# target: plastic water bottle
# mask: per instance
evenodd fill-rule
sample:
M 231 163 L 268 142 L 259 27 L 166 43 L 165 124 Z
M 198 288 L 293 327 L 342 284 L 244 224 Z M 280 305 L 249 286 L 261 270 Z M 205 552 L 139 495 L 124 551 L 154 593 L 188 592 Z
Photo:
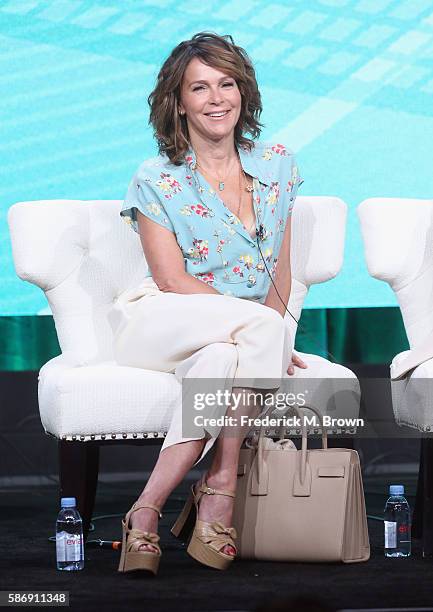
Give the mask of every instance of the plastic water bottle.
M 411 516 L 409 504 L 404 496 L 404 485 L 390 485 L 389 490 L 390 496 L 385 505 L 384 518 L 385 544 L 385 557 L 409 557 L 411 554 Z
M 82 520 L 76 506 L 76 497 L 66 497 L 61 499 L 61 509 L 58 515 L 56 525 L 56 544 L 57 570 L 75 571 L 84 569 L 84 544 L 83 537 Z

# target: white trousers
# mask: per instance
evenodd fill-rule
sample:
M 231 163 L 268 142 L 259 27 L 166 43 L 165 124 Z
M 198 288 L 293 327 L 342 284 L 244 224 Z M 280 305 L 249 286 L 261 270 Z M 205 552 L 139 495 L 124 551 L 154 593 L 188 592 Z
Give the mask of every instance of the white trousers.
M 224 390 L 239 386 L 255 389 L 277 389 L 281 383 L 281 378 L 287 378 L 287 369 L 291 356 L 290 351 L 292 345 L 287 324 L 279 313 L 260 303 L 221 294 L 188 294 L 166 293 L 155 290 L 144 295 L 126 300 L 118 310 L 117 331 L 114 338 L 114 352 L 116 361 L 121 365 L 174 373 L 178 381 L 185 386 L 190 378 L 194 379 L 203 378 L 209 379 L 209 385 L 215 380 L 218 390 L 224 380 Z M 161 450 L 180 442 L 207 437 L 205 429 L 196 437 L 187 438 L 182 436 L 182 402 L 180 398 Z M 195 465 L 203 458 L 215 442 L 218 430 L 214 430 Z M 206 381 L 206 392 L 213 392 Z M 240 379 L 241 384 L 236 384 L 236 379 Z

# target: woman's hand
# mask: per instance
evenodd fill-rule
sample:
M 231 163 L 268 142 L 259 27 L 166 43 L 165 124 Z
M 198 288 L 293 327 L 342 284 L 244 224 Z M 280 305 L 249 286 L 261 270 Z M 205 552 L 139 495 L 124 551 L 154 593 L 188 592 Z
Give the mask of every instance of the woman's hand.
M 291 362 L 287 370 L 287 374 L 292 375 L 294 374 L 294 366 L 304 369 L 308 368 L 307 364 L 301 360 L 301 358 L 294 352 L 292 352 Z

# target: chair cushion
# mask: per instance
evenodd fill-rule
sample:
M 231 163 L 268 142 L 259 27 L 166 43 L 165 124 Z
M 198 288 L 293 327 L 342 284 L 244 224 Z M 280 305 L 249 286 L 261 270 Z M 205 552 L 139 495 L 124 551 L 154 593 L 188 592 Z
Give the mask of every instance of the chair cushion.
M 75 367 L 67 364 L 60 356 L 45 364 L 40 373 L 39 380 L 39 401 L 41 420 L 45 431 L 59 438 L 72 439 L 73 435 L 80 439 L 101 439 L 101 435 L 110 438 L 162 437 L 167 430 L 171 421 L 175 405 L 180 401 L 182 387 L 173 374 L 121 366 L 112 361 L 90 366 Z
M 404 425 L 425 432 L 433 431 L 433 413 L 431 409 L 433 402 L 433 358 L 425 361 L 406 375 L 405 377 L 397 380 L 391 380 L 391 388 L 393 409 L 395 418 L 398 425 Z M 405 351 L 396 355 L 391 365 L 397 364 L 408 355 L 411 351 Z
M 170 425 L 175 408 L 182 399 L 182 387 L 174 374 L 121 366 L 112 361 L 88 366 L 75 365 L 73 355 L 64 354 L 51 360 L 41 369 L 39 379 L 39 402 L 41 418 L 45 431 L 58 438 L 86 440 L 101 439 L 103 435 L 108 439 L 163 437 Z M 306 370 L 296 369 L 295 379 L 317 379 L 317 388 L 321 391 L 315 396 L 313 382 L 307 383 L 315 406 L 314 396 L 319 398 L 318 410 L 332 416 L 359 417 L 359 384 L 354 374 L 342 365 L 334 364 L 319 356 L 298 353 L 309 366 Z

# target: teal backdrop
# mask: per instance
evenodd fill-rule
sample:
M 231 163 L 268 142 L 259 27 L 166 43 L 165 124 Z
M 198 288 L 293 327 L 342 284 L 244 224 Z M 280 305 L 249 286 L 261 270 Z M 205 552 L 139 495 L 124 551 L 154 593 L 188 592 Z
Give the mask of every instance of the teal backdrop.
M 14 202 L 47 199 L 122 199 L 131 176 L 141 161 L 157 152 L 148 121 L 147 95 L 152 91 L 160 65 L 175 45 L 202 30 L 232 35 L 236 44 L 245 48 L 254 63 L 263 100 L 263 139 L 281 142 L 296 151 L 303 182 L 302 195 L 336 195 L 349 205 L 344 266 L 337 278 L 310 291 L 302 318 L 306 330 L 299 333 L 297 348 L 329 352 L 339 359 L 386 361 L 407 344 L 395 300 L 389 287 L 368 277 L 356 209 L 359 203 L 370 196 L 432 198 L 431 145 L 433 141 L 433 6 L 431 0 L 257 0 L 210 0 L 203 2 L 179 0 L 0 0 L 0 126 L 0 245 L 0 335 L 2 368 L 35 368 L 58 350 L 51 318 L 43 292 L 15 277 L 7 225 L 7 210 Z
M 406 337 L 399 308 L 369 308 L 367 309 L 307 309 L 303 311 L 296 340 L 296 349 L 303 352 L 321 355 L 339 363 L 390 363 L 395 354 L 408 348 Z M 37 370 L 49 359 L 59 354 L 60 350 L 52 317 L 48 316 L 36 316 L 8 317 L 0 317 L 0 370 Z

